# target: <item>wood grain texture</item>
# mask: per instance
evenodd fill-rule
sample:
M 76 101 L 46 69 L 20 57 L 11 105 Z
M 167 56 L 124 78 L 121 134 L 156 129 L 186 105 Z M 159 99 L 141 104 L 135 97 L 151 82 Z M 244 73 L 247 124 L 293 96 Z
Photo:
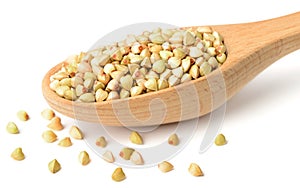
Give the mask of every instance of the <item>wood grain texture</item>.
M 67 116 L 83 121 L 100 123 L 104 125 L 115 126 L 145 126 L 171 123 L 186 120 L 204 115 L 214 110 L 224 103 L 233 96 L 250 81 L 265 69 L 277 60 L 286 55 L 300 48 L 300 12 L 285 16 L 258 22 L 251 23 L 210 26 L 215 30 L 219 32 L 223 37 L 228 50 L 228 57 L 226 61 L 218 70 L 213 72 L 207 76 L 173 87 L 159 91 L 125 99 L 101 102 L 97 103 L 89 103 L 73 102 L 59 97 L 49 88 L 50 76 L 61 68 L 62 62 L 51 69 L 45 76 L 42 82 L 42 88 L 43 94 L 50 107 Z

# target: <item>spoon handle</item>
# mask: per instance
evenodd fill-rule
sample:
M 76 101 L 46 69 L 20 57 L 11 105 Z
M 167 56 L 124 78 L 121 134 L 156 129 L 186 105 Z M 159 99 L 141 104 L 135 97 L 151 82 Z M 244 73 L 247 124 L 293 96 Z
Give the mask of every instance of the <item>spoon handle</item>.
M 281 17 L 263 21 L 257 22 L 233 25 L 216 26 L 215 29 L 222 33 L 228 44 L 228 63 L 221 67 L 226 85 L 227 94 L 227 98 L 230 98 L 234 95 L 245 85 L 266 68 L 282 57 L 300 48 L 300 12 L 299 12 Z

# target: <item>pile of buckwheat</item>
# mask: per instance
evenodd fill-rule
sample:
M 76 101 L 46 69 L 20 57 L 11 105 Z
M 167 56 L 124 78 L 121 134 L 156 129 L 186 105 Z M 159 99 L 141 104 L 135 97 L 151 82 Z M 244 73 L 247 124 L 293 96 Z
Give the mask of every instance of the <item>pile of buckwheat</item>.
M 132 97 L 146 93 L 157 91 L 196 79 L 200 77 L 205 76 L 223 64 L 226 59 L 226 48 L 223 42 L 223 38 L 217 31 L 213 31 L 211 27 L 199 27 L 193 30 L 175 29 L 162 29 L 158 28 L 150 32 L 145 30 L 140 36 L 128 35 L 126 39 L 117 43 L 69 57 L 65 62 L 60 70 L 51 76 L 50 81 L 50 88 L 58 94 L 59 96 L 69 100 L 87 102 L 95 102 Z

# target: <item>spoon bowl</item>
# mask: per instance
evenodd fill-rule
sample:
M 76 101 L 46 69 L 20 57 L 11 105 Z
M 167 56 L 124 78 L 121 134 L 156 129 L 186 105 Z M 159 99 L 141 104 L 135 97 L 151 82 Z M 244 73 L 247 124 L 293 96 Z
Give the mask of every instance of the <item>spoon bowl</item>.
M 49 87 L 51 75 L 61 69 L 63 62 L 57 65 L 47 72 L 42 82 L 42 89 L 44 97 L 50 106 L 55 110 L 67 116 L 83 121 L 91 122 L 111 126 L 145 126 L 165 124 L 186 120 L 202 116 L 213 111 L 219 107 L 241 90 L 245 85 L 270 65 L 282 57 L 300 48 L 300 12 L 277 18 L 256 22 L 239 24 L 219 25 L 211 26 L 212 29 L 218 32 L 223 36 L 227 51 L 228 56 L 226 62 L 220 67 L 208 75 L 179 85 L 158 91 L 127 98 L 101 102 L 87 103 L 70 101 L 60 97 Z M 186 27 L 184 29 L 195 29 L 198 27 Z

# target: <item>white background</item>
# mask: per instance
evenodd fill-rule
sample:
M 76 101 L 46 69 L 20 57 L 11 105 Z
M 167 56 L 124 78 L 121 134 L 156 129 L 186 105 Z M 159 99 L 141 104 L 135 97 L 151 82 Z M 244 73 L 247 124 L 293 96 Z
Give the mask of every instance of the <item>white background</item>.
M 228 103 L 222 132 L 227 136 L 228 144 L 222 147 L 213 146 L 203 154 L 198 153 L 200 143 L 210 116 L 201 118 L 199 127 L 189 145 L 178 155 L 169 161 L 176 167 L 171 173 L 163 174 L 155 167 L 143 169 L 124 169 L 128 179 L 120 183 L 112 182 L 110 175 L 117 166 L 105 162 L 90 149 L 84 141 L 75 141 L 71 148 L 60 148 L 56 143 L 46 145 L 41 138 L 41 133 L 46 129 L 47 121 L 42 119 L 40 115 L 41 110 L 48 107 L 41 93 L 41 79 L 49 69 L 70 55 L 86 50 L 104 35 L 123 26 L 139 22 L 163 22 L 180 26 L 228 24 L 262 20 L 300 11 L 300 2 L 296 0 L 270 2 L 261 0 L 243 1 L 195 1 L 187 0 L 175 2 L 163 1 L 90 1 L 56 1 L 11 0 L 0 2 L 0 51 L 1 55 L 0 84 L 0 187 L 130 187 L 184 186 L 197 187 L 264 187 L 300 187 L 299 174 L 300 162 L 299 141 L 300 121 L 299 117 L 300 95 L 300 55 L 299 50 L 281 59 L 271 66 L 251 82 Z M 191 162 L 199 163 L 206 176 L 198 178 L 192 177 L 186 170 Z M 56 174 L 51 174 L 47 168 L 47 163 L 56 157 L 62 165 L 62 170 Z M 88 166 L 81 166 L 76 159 L 81 150 L 87 150 L 92 160 Z M 17 147 L 22 147 L 27 158 L 23 161 L 14 161 L 9 154 Z M 20 129 L 20 135 L 11 135 L 6 132 L 5 127 L 8 121 L 15 121 Z M 32 118 L 26 123 L 18 121 L 15 114 L 19 109 L 26 109 Z M 67 130 L 74 122 L 70 119 L 61 115 L 66 129 L 58 133 L 60 138 L 68 135 Z

